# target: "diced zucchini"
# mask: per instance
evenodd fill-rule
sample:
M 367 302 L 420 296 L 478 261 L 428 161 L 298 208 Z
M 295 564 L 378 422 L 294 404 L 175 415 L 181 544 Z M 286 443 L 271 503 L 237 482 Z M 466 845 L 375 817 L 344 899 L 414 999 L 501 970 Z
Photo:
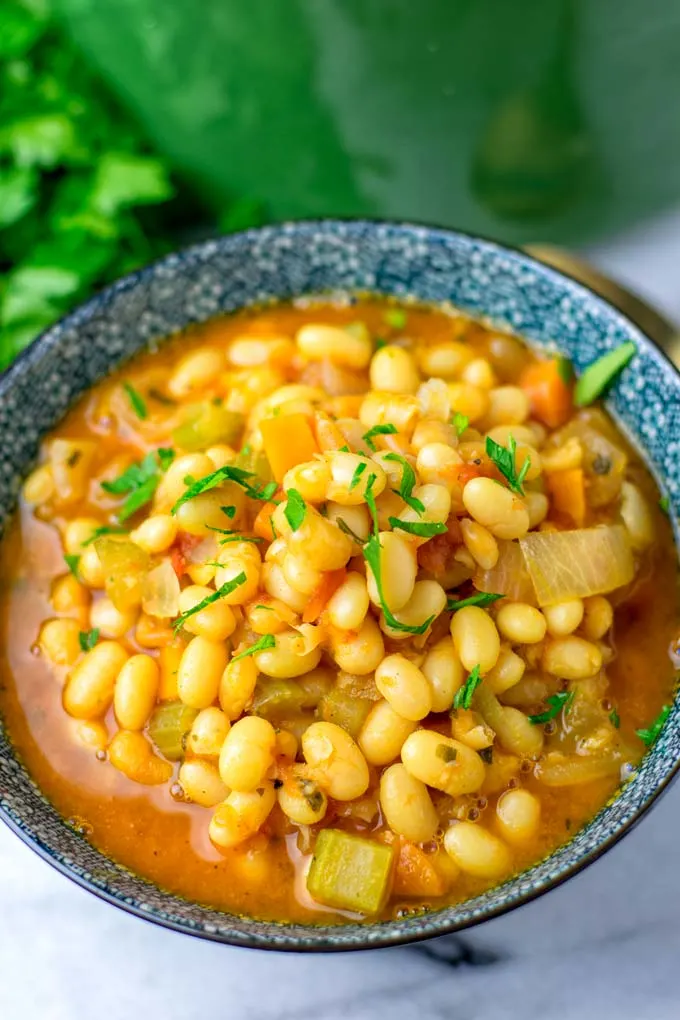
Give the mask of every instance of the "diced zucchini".
M 320 701 L 318 712 L 320 718 L 325 721 L 335 723 L 344 729 L 353 737 L 357 736 L 371 709 L 373 702 L 364 698 L 354 697 L 336 688 L 327 693 Z
M 188 706 L 179 701 L 173 701 L 162 705 L 155 709 L 149 721 L 148 734 L 159 752 L 168 760 L 175 761 L 183 757 L 185 753 L 185 742 L 195 719 L 198 714 L 198 710 Z
M 374 915 L 380 911 L 388 896 L 392 877 L 394 853 L 393 847 L 335 829 L 324 829 L 319 834 L 307 879 L 307 887 L 314 900 L 329 906 Z
M 241 414 L 210 402 L 193 406 L 189 408 L 186 420 L 173 431 L 173 441 L 184 450 L 194 451 L 203 450 L 215 444 L 224 443 L 228 445 L 235 445 L 242 434 L 245 424 L 245 417 Z

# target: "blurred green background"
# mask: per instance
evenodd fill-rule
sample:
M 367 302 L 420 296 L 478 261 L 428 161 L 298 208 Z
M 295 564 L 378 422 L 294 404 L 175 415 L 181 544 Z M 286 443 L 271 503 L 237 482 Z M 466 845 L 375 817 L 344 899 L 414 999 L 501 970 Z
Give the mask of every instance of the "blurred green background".
M 680 196 L 680 117 L 675 106 L 680 84 L 680 4 L 659 0 L 396 0 L 0 0 L 0 368 L 37 332 L 101 284 L 191 239 L 272 219 L 324 215 L 375 215 L 440 222 L 519 243 L 542 240 L 574 245 L 600 239 L 677 201 Z

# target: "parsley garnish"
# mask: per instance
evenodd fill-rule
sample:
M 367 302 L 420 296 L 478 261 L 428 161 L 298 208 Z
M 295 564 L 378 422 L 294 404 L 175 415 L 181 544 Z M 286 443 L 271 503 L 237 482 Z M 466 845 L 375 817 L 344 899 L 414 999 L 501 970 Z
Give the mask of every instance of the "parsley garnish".
M 388 341 L 385 339 L 380 337 L 376 337 L 375 342 L 375 347 L 376 351 L 379 350 L 388 345 Z
M 245 572 L 241 571 L 237 576 L 206 597 L 189 610 L 179 616 L 172 626 L 175 631 L 181 627 L 188 618 L 199 612 L 214 602 L 224 597 L 232 592 L 247 580 Z
M 79 633 L 79 643 L 82 651 L 86 652 L 90 650 L 94 647 L 98 640 L 100 631 L 97 627 L 89 631 Z
M 437 746 L 435 750 L 436 756 L 443 760 L 447 764 L 457 759 L 457 749 L 443 742 Z
M 454 427 L 459 438 L 464 432 L 465 432 L 469 425 L 470 420 L 469 417 L 458 412 L 456 412 L 451 419 L 451 423 Z
M 574 373 L 572 364 L 570 360 L 564 356 L 559 356 L 557 359 L 557 365 L 556 365 L 558 374 L 563 382 L 568 385 L 572 382 Z
M 402 475 L 399 490 L 391 490 L 398 494 L 408 505 L 418 513 L 421 514 L 425 511 L 425 505 L 418 499 L 412 496 L 412 491 L 416 484 L 416 477 L 415 472 L 411 465 L 402 455 L 395 453 L 389 453 L 384 455 L 384 459 L 398 463 L 402 466 Z
M 519 472 L 516 469 L 516 444 L 513 436 L 509 436 L 507 448 L 495 442 L 491 437 L 487 435 L 486 442 L 486 452 L 506 479 L 510 488 L 519 495 L 524 495 L 522 484 L 530 467 L 530 457 L 527 457 Z
M 612 710 L 609 714 L 609 719 L 612 724 L 616 729 L 620 729 L 620 717 L 616 709 L 612 709 Z
M 536 725 L 547 723 L 556 717 L 562 710 L 567 711 L 574 697 L 574 691 L 567 692 L 559 692 L 546 698 L 546 705 L 549 706 L 544 712 L 534 715 L 529 715 L 528 719 L 531 724 Z
M 202 493 L 213 489 L 228 481 L 232 481 L 243 487 L 249 497 L 260 500 L 269 501 L 277 489 L 276 481 L 269 483 L 260 488 L 254 488 L 248 480 L 255 477 L 254 473 L 231 465 L 225 465 L 214 472 L 196 481 L 192 480 L 183 494 L 172 507 L 171 512 L 173 516 L 182 505 Z
M 462 600 L 448 599 L 446 609 L 454 612 L 466 606 L 474 606 L 485 607 L 504 597 L 504 595 L 484 592 L 479 592 Z
M 260 537 L 256 537 L 246 536 L 232 530 L 219 528 L 211 525 L 205 525 L 209 530 L 225 536 L 217 542 L 221 545 L 233 542 L 245 542 L 258 543 L 265 540 Z M 226 564 L 220 564 L 221 567 Z
M 359 482 L 362 475 L 368 466 L 368 462 L 364 461 L 359 464 L 355 470 L 351 479 L 348 491 L 351 492 L 356 486 Z
M 399 308 L 387 308 L 383 314 L 383 319 L 388 326 L 395 330 L 401 330 L 405 327 L 407 320 L 407 315 L 405 311 Z
M 78 573 L 80 558 L 80 556 L 72 554 L 65 554 L 64 559 L 69 570 L 77 580 L 78 578 Z
M 388 422 L 387 424 L 377 425 L 368 430 L 362 437 L 367 446 L 374 452 L 376 452 L 376 447 L 373 441 L 373 438 L 379 435 L 385 435 L 396 434 L 398 431 L 395 425 Z
M 228 506 L 221 506 L 220 508 L 225 515 L 232 521 L 236 514 L 236 507 L 232 505 Z
M 627 341 L 599 358 L 585 369 L 576 384 L 574 391 L 574 402 L 577 407 L 587 406 L 595 401 L 604 391 L 613 380 L 629 363 L 636 354 L 636 345 L 631 341 Z
M 161 478 L 161 474 L 167 470 L 174 458 L 174 450 L 160 448 L 156 451 L 152 451 L 145 456 L 141 462 L 133 464 L 117 478 L 110 482 L 102 482 L 101 487 L 107 492 L 114 495 L 129 493 L 118 513 L 119 520 L 124 521 L 142 507 L 151 501 Z
M 659 500 L 659 506 L 662 511 L 663 512 L 668 515 L 670 508 L 670 501 L 668 495 L 663 495 Z
M 139 419 L 144 420 L 148 418 L 148 413 L 146 405 L 142 397 L 136 389 L 129 382 L 125 381 L 122 386 L 127 395 L 133 411 Z
M 245 657 L 250 656 L 266 649 L 275 647 L 276 642 L 273 634 L 266 634 L 261 637 L 251 646 L 242 652 L 232 657 L 231 661 L 234 662 Z
M 104 535 L 111 534 L 127 534 L 126 529 L 114 527 L 104 525 L 96 528 L 90 536 L 82 544 L 82 549 L 90 545 L 98 538 Z
M 453 702 L 453 709 L 470 709 L 474 693 L 482 681 L 480 666 L 476 665 L 471 672 L 464 683 L 458 690 L 455 695 Z
M 389 522 L 394 530 L 400 530 L 421 537 L 429 538 L 439 534 L 447 533 L 447 528 L 445 524 L 436 522 L 417 522 L 405 521 L 395 517 L 389 517 Z
M 636 730 L 636 733 L 646 746 L 649 747 L 655 742 L 671 712 L 671 705 L 664 705 L 659 714 L 650 727 Z
M 286 492 L 287 501 L 284 510 L 284 515 L 292 531 L 297 531 L 302 524 L 306 516 L 307 508 L 304 500 L 298 490 L 294 488 L 289 488 Z

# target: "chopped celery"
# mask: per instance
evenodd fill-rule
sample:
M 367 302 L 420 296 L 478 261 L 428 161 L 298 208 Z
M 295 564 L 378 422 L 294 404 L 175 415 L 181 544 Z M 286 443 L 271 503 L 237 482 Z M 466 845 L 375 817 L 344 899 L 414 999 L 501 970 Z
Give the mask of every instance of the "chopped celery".
M 244 430 L 245 419 L 242 414 L 228 410 L 222 406 L 209 402 L 191 406 L 188 410 L 186 420 L 173 431 L 173 441 L 184 450 L 194 451 L 203 450 L 215 444 L 223 443 L 234 446 Z
M 328 692 L 320 701 L 318 711 L 319 716 L 322 720 L 335 723 L 348 732 L 352 737 L 356 737 L 367 717 L 373 704 L 371 700 L 354 697 L 336 688 Z
M 183 757 L 185 750 L 185 742 L 189 732 L 198 713 L 197 709 L 192 708 L 179 701 L 173 701 L 162 705 L 155 709 L 149 721 L 148 734 L 159 752 L 168 760 L 175 761 Z
M 139 606 L 142 596 L 142 582 L 151 565 L 151 559 L 146 552 L 126 537 L 107 535 L 96 539 L 93 543 L 105 574 L 105 586 L 107 594 L 118 610 L 122 612 Z
M 256 714 L 266 717 L 300 711 L 307 703 L 307 694 L 296 681 L 290 680 L 261 677 L 258 681 L 254 694 L 252 706 L 252 711 Z
M 307 879 L 307 889 L 314 899 L 328 906 L 370 914 L 378 913 L 386 901 L 391 883 L 394 853 L 393 847 L 335 829 L 324 829 L 319 834 Z

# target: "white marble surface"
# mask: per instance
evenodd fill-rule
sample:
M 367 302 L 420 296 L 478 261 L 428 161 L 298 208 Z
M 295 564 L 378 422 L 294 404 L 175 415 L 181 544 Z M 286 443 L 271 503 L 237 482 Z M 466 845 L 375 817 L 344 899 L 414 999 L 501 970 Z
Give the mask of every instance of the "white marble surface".
M 680 785 L 676 785 L 645 821 L 597 864 L 559 889 L 520 910 L 460 936 L 409 948 L 321 957 L 268 954 L 205 943 L 156 928 L 100 902 L 56 874 L 0 824 L 0 1020 L 190 1020 L 208 1018 L 238 1020 L 376 1020 L 385 1015 L 391 1020 L 676 1020 L 680 1017 L 678 885 Z M 680 209 L 676 214 L 588 253 L 603 269 L 628 281 L 680 322 Z

